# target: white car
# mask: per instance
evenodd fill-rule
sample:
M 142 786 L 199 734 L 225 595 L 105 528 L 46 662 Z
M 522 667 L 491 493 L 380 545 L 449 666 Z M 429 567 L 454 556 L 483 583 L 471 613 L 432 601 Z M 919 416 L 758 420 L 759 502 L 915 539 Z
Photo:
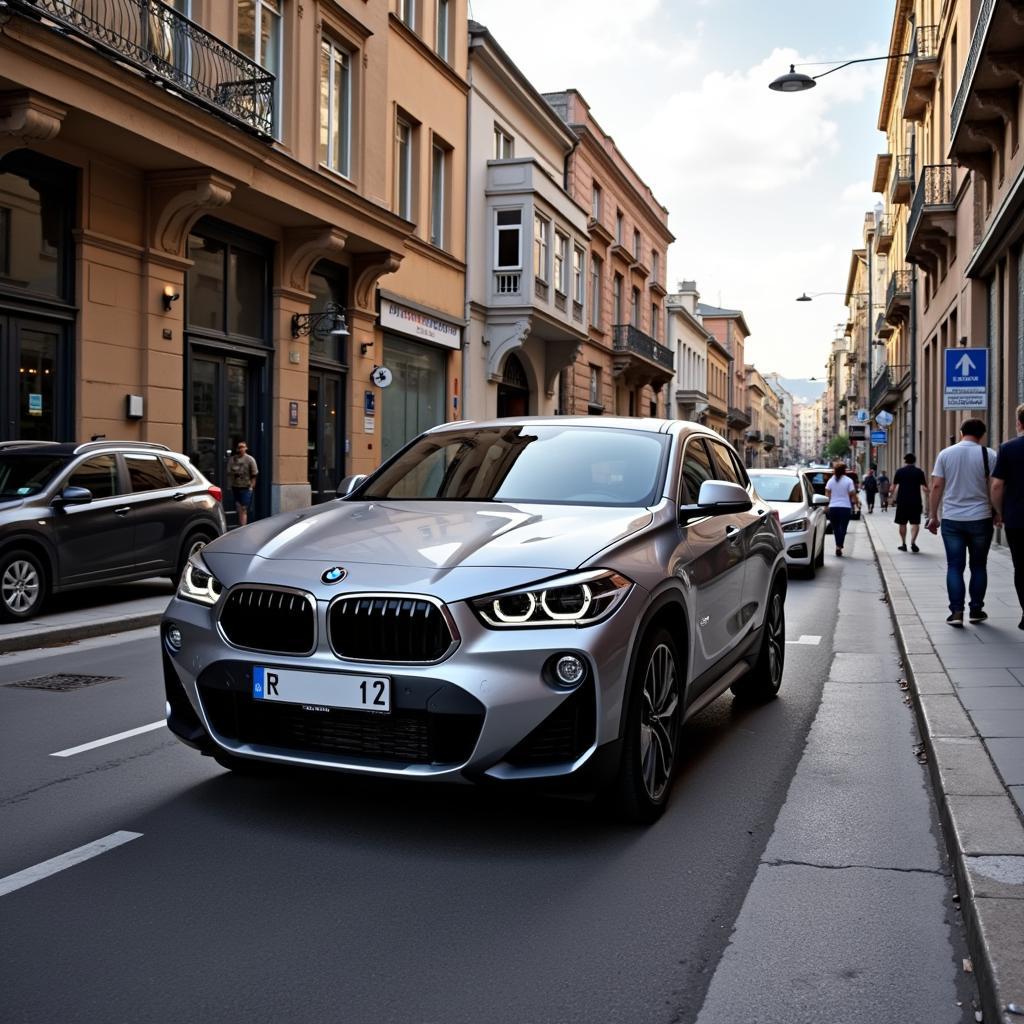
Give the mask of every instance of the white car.
M 778 511 L 783 531 L 785 557 L 788 566 L 802 568 L 808 577 L 813 578 L 816 569 L 824 564 L 824 551 L 827 522 L 825 507 L 829 503 L 826 496 L 815 493 L 805 474 L 798 471 L 754 468 L 748 471 L 751 481 L 760 497 Z

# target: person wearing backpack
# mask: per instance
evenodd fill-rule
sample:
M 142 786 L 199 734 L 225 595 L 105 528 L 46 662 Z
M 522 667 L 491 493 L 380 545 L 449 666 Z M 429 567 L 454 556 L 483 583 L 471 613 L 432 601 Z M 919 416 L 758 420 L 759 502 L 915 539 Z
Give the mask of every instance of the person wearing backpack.
M 989 478 L 997 457 L 995 452 L 982 444 L 987 428 L 982 420 L 973 418 L 964 421 L 960 429 L 961 441 L 940 451 L 933 468 L 930 495 L 930 513 L 926 528 L 934 534 L 941 530 L 947 561 L 947 588 L 950 611 L 946 623 L 962 628 L 966 593 L 964 575 L 968 562 L 970 567 L 969 602 L 969 622 L 978 624 L 988 618 L 983 606 L 987 587 L 987 559 L 994 532 L 994 519 L 989 490 Z

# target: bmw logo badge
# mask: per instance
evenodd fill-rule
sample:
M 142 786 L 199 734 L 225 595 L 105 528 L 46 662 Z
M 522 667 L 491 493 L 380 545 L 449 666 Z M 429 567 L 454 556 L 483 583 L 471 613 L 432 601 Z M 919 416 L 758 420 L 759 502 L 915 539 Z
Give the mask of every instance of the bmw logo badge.
M 322 582 L 326 584 L 335 584 L 340 582 L 346 578 L 347 574 L 347 570 L 339 566 L 335 566 L 328 569 L 322 573 L 321 578 Z

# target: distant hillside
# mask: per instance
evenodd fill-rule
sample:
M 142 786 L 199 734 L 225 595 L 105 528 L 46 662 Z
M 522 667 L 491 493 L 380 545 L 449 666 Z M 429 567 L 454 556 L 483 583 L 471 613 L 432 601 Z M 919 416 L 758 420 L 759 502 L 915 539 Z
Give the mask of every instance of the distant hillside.
M 795 400 L 803 404 L 808 404 L 815 401 L 824 393 L 826 386 L 826 381 L 789 378 L 780 378 L 780 383 L 793 395 Z

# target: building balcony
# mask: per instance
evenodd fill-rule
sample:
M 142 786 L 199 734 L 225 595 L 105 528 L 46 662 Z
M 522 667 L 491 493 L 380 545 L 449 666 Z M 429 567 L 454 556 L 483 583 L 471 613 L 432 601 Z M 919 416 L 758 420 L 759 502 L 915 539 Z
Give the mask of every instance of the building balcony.
M 765 433 L 762 442 L 765 451 L 771 451 L 776 445 L 776 440 L 775 436 L 769 433 Z
M 895 327 L 906 322 L 909 317 L 911 301 L 911 270 L 896 270 L 891 276 L 887 288 L 885 310 L 885 321 Z
M 699 388 L 678 387 L 675 392 L 675 401 L 679 404 L 687 405 L 705 403 L 709 401 L 707 393 Z
M 905 120 L 922 121 L 931 99 L 938 73 L 938 26 L 920 26 L 915 29 L 911 46 L 910 55 L 905 61 L 902 100 L 902 116 Z
M 629 386 L 642 386 L 648 384 L 657 389 L 669 382 L 674 374 L 674 357 L 672 351 L 659 343 L 652 337 L 630 324 L 621 324 L 613 326 L 613 377 L 624 379 Z
M 737 407 L 729 406 L 727 414 L 727 422 L 729 426 L 740 429 L 748 428 L 751 423 L 751 415 L 746 411 Z
M 948 240 L 955 238 L 956 219 L 954 177 L 954 168 L 952 164 L 928 165 L 923 168 L 921 178 L 915 191 L 907 228 L 907 243 L 906 262 L 931 268 L 941 255 L 945 259 Z
M 588 217 L 588 230 L 592 238 L 597 238 L 603 241 L 607 245 L 611 246 L 614 242 L 614 237 L 611 231 L 607 228 L 594 216 Z
M 86 42 L 114 61 L 129 65 L 149 79 L 259 135 L 269 138 L 273 132 L 275 80 L 264 68 L 162 2 L 154 0 L 91 0 L 87 3 L 72 3 L 67 0 L 8 0 L 10 9 L 53 26 L 56 31 Z
M 889 178 L 893 156 L 890 152 L 877 154 L 876 158 L 874 172 L 872 183 L 872 191 L 879 193 L 884 193 L 886 183 Z
M 871 386 L 870 395 L 870 406 L 872 414 L 885 409 L 892 409 L 903 401 L 902 379 L 909 373 L 909 366 L 885 365 L 880 369 Z
M 893 241 L 893 228 L 892 219 L 887 216 L 882 216 L 878 223 L 876 233 L 876 248 L 878 253 L 882 255 L 888 254 L 891 249 Z
M 757 429 L 748 429 L 744 434 L 746 442 L 751 444 L 760 443 L 762 440 L 762 432 Z
M 913 163 L 910 155 L 898 155 L 894 157 L 890 193 L 890 199 L 893 204 L 907 204 L 913 192 Z
M 993 153 L 1005 151 L 1007 130 L 1011 133 L 1014 149 L 1019 136 L 1018 90 L 1024 56 L 1024 22 L 1020 21 L 1020 6 L 1000 0 L 982 0 L 978 8 L 970 46 L 962 77 L 951 110 L 951 136 L 949 154 L 960 164 L 971 168 L 991 182 Z

